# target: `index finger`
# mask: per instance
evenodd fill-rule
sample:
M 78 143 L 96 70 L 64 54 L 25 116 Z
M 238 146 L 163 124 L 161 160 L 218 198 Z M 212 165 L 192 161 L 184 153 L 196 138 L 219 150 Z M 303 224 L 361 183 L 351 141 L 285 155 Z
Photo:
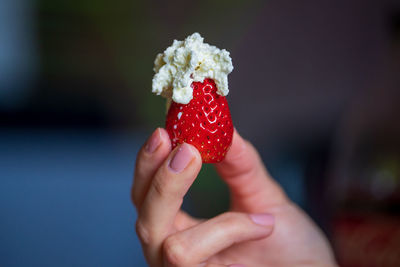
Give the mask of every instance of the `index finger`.
M 258 153 L 254 147 L 240 136 L 235 129 L 232 144 L 230 149 L 227 153 L 225 158 L 222 162 L 215 164 L 215 166 L 222 179 L 226 182 L 230 190 L 231 196 L 231 201 L 232 209 L 239 211 L 258 213 L 263 212 L 268 208 L 274 205 L 279 204 L 287 200 L 286 196 L 282 189 L 270 175 L 265 168 L 263 163 Z
M 175 231 L 174 224 L 176 217 L 179 212 L 184 196 L 191 185 L 194 181 L 201 167 L 201 157 L 196 148 L 188 144 L 183 143 L 172 151 L 159 168 L 155 174 L 141 207 L 136 225 L 139 238 L 141 239 L 145 253 L 148 259 L 157 263 L 160 261 L 159 252 L 163 241 L 170 233 Z M 154 264 L 154 266 L 161 266 L 160 264 Z

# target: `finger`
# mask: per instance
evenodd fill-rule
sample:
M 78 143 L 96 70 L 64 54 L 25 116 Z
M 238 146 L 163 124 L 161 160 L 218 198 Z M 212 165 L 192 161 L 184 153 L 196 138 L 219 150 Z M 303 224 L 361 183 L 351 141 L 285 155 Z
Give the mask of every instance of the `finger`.
M 199 266 L 204 267 L 246 267 L 246 266 L 239 264 L 225 265 L 223 264 L 209 263 L 204 264 L 206 265 L 202 264 Z
M 169 236 L 164 242 L 163 247 L 164 262 L 168 265 L 173 266 L 192 266 L 204 262 L 212 256 L 236 243 L 264 238 L 272 233 L 274 222 L 274 216 L 267 214 L 253 214 L 249 215 L 244 213 L 228 212 L 181 232 Z
M 148 140 L 143 146 L 140 150 L 137 156 L 136 163 L 133 185 L 131 191 L 131 195 L 132 201 L 138 209 L 140 207 L 151 183 L 151 179 L 154 175 L 156 171 L 171 151 L 171 143 L 168 134 L 165 129 L 157 128 Z
M 222 162 L 215 164 L 217 171 L 230 188 L 232 207 L 235 210 L 255 213 L 264 211 L 272 205 L 281 203 L 286 200 L 286 196 L 281 188 L 272 178 L 267 172 L 258 153 L 252 145 L 241 137 L 235 129 L 233 139 L 233 143 L 225 158 Z
M 204 220 L 202 220 L 196 219 L 189 215 L 185 212 L 183 211 L 179 211 L 176 216 L 174 225 L 177 231 L 180 231 L 188 228 L 198 224 L 199 223 Z
M 149 259 L 160 259 L 159 254 L 160 248 L 163 240 L 172 232 L 175 219 L 183 201 L 184 196 L 200 171 L 201 165 L 201 157 L 197 150 L 191 145 L 185 143 L 174 149 L 156 172 L 147 194 L 144 200 L 138 217 L 137 226 L 138 235 L 141 239 L 144 246 L 145 252 Z M 160 266 L 159 262 L 155 262 L 155 266 Z

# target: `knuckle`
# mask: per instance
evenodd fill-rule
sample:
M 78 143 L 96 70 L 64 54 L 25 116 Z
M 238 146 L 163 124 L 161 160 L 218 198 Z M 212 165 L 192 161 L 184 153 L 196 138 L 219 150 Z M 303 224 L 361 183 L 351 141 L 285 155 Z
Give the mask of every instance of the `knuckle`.
M 174 195 L 169 192 L 168 187 L 167 177 L 165 176 L 160 176 L 155 178 L 152 184 L 154 189 L 154 190 L 161 198 L 170 197 L 170 195 Z
M 134 182 L 135 182 L 140 179 L 145 179 L 143 178 L 149 175 L 147 169 L 148 169 L 142 161 L 143 160 L 138 159 L 136 162 L 136 164 L 134 172 Z
M 238 216 L 238 213 L 234 212 L 227 212 L 221 215 L 221 221 L 223 224 L 227 224 L 229 225 L 237 222 L 240 216 Z
M 245 220 L 244 216 L 239 216 L 242 215 L 236 212 L 227 212 L 223 214 L 222 213 L 221 218 L 219 224 L 219 229 L 223 230 L 224 231 L 232 231 L 234 232 L 237 228 L 241 228 L 242 226 L 246 224 L 246 220 Z
M 148 170 L 154 165 L 154 161 L 144 152 L 144 148 L 142 148 L 138 153 L 136 157 L 134 172 L 134 179 L 136 179 L 140 177 L 145 177 L 147 174 L 148 176 Z
M 144 158 L 145 156 L 143 152 L 143 148 L 141 149 L 140 149 L 136 156 L 135 167 L 135 173 L 141 172 L 140 171 L 142 168 L 144 162 L 145 164 Z
M 139 207 L 139 201 L 137 196 L 133 194 L 131 194 L 131 200 L 134 206 L 137 208 Z
M 152 237 L 151 233 L 147 227 L 139 220 L 138 219 L 135 226 L 137 235 L 140 240 L 144 245 L 148 245 L 151 244 Z
M 134 187 L 132 187 L 131 190 L 131 200 L 135 207 L 138 207 L 139 203 L 139 200 L 138 195 Z
M 173 266 L 187 266 L 188 262 L 189 262 L 189 258 L 185 250 L 185 247 L 182 241 L 176 235 L 172 235 L 167 238 L 164 242 L 163 247 L 163 252 L 165 259 L 167 263 Z

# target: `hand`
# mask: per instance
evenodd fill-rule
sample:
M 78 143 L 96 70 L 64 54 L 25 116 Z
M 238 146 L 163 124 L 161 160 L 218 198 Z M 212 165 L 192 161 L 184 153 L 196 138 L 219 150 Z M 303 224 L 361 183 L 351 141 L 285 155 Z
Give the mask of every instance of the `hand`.
M 288 199 L 280 187 L 270 176 L 265 169 L 259 155 L 251 144 L 241 138 L 235 130 L 232 146 L 223 161 L 215 165 L 219 174 L 229 187 L 231 195 L 231 210 L 207 221 L 196 219 L 180 210 L 183 198 L 201 169 L 201 158 L 197 150 L 191 145 L 183 144 L 171 151 L 170 141 L 167 132 L 163 129 L 157 129 L 139 152 L 136 163 L 135 176 L 131 194 L 132 200 L 138 211 L 138 218 L 136 228 L 146 258 L 150 266 L 244 266 L 250 267 L 263 266 L 334 266 L 335 262 L 331 249 L 326 239 L 317 226 L 310 220 L 306 214 Z

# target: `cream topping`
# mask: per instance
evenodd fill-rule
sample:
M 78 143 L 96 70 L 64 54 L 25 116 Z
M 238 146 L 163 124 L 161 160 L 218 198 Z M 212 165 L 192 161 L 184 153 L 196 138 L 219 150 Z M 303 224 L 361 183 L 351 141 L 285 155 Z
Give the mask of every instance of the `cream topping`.
M 220 49 L 216 47 L 203 42 L 204 39 L 198 33 L 194 33 L 182 41 L 174 40 L 172 45 L 166 49 L 163 53 L 158 54 L 154 63 L 154 70 L 155 74 L 152 83 L 152 92 L 165 97 L 170 101 L 185 104 L 189 103 L 193 96 L 193 90 L 191 86 L 192 82 L 203 82 L 205 78 L 210 78 L 215 81 L 217 88 L 217 94 L 225 96 L 229 93 L 227 76 L 233 69 L 232 61 L 229 52 L 224 49 Z

